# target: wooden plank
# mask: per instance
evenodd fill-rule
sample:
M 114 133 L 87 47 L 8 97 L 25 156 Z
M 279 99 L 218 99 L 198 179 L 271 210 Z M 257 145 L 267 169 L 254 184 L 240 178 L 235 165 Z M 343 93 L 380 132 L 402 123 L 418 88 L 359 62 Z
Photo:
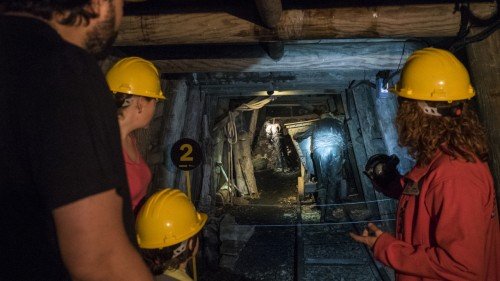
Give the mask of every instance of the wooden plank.
M 163 183 L 163 187 L 176 187 L 176 177 L 178 173 L 178 169 L 174 165 L 170 158 L 171 149 L 174 143 L 179 140 L 184 126 L 179 126 L 179 124 L 184 124 L 186 112 L 186 104 L 188 87 L 185 80 L 178 80 L 174 81 L 168 81 L 167 89 L 171 89 L 170 99 L 166 102 L 169 106 L 168 115 L 164 118 L 168 118 L 168 124 L 166 125 L 166 129 L 164 141 L 165 149 L 165 160 L 166 174 Z
M 233 145 L 232 146 L 231 150 L 233 155 L 233 167 L 235 176 L 236 184 L 238 189 L 242 194 L 240 195 L 248 195 L 250 194 L 244 177 L 240 160 L 242 156 L 241 145 L 240 146 L 241 141 L 242 140 L 238 139 L 237 143 Z
M 349 114 L 350 118 L 346 120 L 348 129 L 350 136 L 352 147 L 354 151 L 355 161 L 358 169 L 357 170 L 359 174 L 359 179 L 361 180 L 362 186 L 361 186 L 363 193 L 365 201 L 372 201 L 377 199 L 375 192 L 370 182 L 362 172 L 364 170 L 364 166 L 368 158 L 367 157 L 359 122 L 353 93 L 349 90 L 346 94 L 342 94 L 343 98 L 346 102 L 347 108 L 344 110 Z M 367 204 L 367 208 L 373 216 L 379 214 L 379 209 L 377 204 L 370 203 L 372 204 Z
M 285 44 L 283 56 L 277 61 L 264 54 L 260 57 L 235 57 L 213 58 L 155 59 L 154 64 L 164 73 L 218 72 L 269 72 L 292 71 L 334 71 L 365 70 L 395 69 L 415 50 L 422 48 L 424 44 L 417 42 L 403 42 L 344 43 L 328 44 Z M 401 56 L 403 48 L 408 52 Z M 239 52 L 236 48 L 233 52 Z
M 240 139 L 239 143 L 240 151 L 241 152 L 239 162 L 241 166 L 243 176 L 249 193 L 252 198 L 259 198 L 259 194 L 255 178 L 253 165 L 252 160 L 251 146 L 252 140 L 249 136 L 249 133 L 243 133 L 239 135 Z
M 250 141 L 250 145 L 252 144 L 255 138 L 256 129 L 257 125 L 257 122 L 259 114 L 260 109 L 255 109 L 257 110 L 253 110 L 252 113 L 249 126 L 248 134 L 248 138 Z M 269 107 L 269 104 L 268 105 Z
M 211 205 L 215 204 L 216 193 L 218 186 L 219 175 L 217 166 L 217 162 L 221 162 L 221 159 L 217 158 L 217 145 L 221 138 L 213 135 L 211 129 L 214 124 L 217 110 L 218 97 L 214 96 L 210 96 L 206 95 L 206 107 L 205 111 L 207 116 L 207 121 L 206 128 L 208 135 L 206 138 L 209 138 L 209 141 L 204 141 L 204 149 L 205 153 L 209 153 L 210 157 L 210 165 L 211 170 L 207 171 L 204 166 L 204 176 L 207 172 L 210 176 L 210 180 L 208 183 L 208 195 L 206 195 L 210 198 L 202 202 L 202 204 L 213 206 Z M 206 184 L 204 181 L 203 192 L 205 192 L 207 187 L 204 185 Z
M 408 155 L 407 150 L 398 145 L 398 133 L 394 122 L 397 112 L 398 104 L 396 95 L 389 93 L 383 93 L 381 94 L 377 93 L 369 95 L 373 100 L 377 123 L 386 148 L 389 155 L 396 154 L 400 160 L 400 164 L 398 165 L 400 173 L 404 174 L 410 170 L 415 165 L 415 161 Z M 377 91 L 380 91 L 381 81 L 377 79 Z
M 500 31 L 497 31 L 484 40 L 479 42 L 473 43 L 467 46 L 467 53 L 471 70 L 471 74 L 472 80 L 477 92 L 477 99 L 479 106 L 479 112 L 483 123 L 486 129 L 489 143 L 490 154 L 489 161 L 491 171 L 496 184 L 495 186 L 496 190 L 497 202 L 500 202 L 500 115 L 497 110 L 500 106 L 500 72 Z
M 264 91 L 269 87 L 270 83 L 274 83 L 275 91 L 274 96 L 280 96 L 275 102 L 292 99 L 292 97 L 283 97 L 283 91 L 293 91 L 293 95 L 299 95 L 301 92 L 305 94 L 333 94 L 343 92 L 348 86 L 348 81 L 357 80 L 362 80 L 368 77 L 375 77 L 379 70 L 369 70 L 365 71 L 355 70 L 338 70 L 329 72 L 320 72 L 316 71 L 306 72 L 251 72 L 237 73 L 233 72 L 215 73 L 199 74 L 198 77 L 201 87 L 210 95 L 239 95 L 244 96 L 249 92 L 257 92 L 258 95 L 268 95 Z M 311 91 L 311 89 L 327 89 L 323 91 Z M 164 75 L 165 78 L 171 75 Z
M 188 88 L 188 94 L 185 106 L 185 111 L 189 113 L 185 117 L 184 125 L 182 129 L 182 138 L 189 138 L 198 142 L 203 149 L 203 143 L 199 143 L 202 138 L 202 122 L 205 100 L 205 92 L 200 90 L 199 85 L 191 83 Z M 199 166 L 190 172 L 191 174 L 192 197 L 194 201 L 198 201 L 201 193 L 203 166 Z M 178 182 L 179 188 L 184 188 L 185 184 L 185 180 Z
M 214 149 L 214 158 L 217 163 L 222 163 L 223 168 L 228 171 L 229 164 L 229 160 L 228 156 L 229 146 L 223 129 L 222 127 L 216 131 L 212 131 L 212 135 L 215 135 L 217 142 Z M 217 110 L 216 115 L 216 120 L 220 120 L 224 116 L 226 116 L 229 109 L 229 99 L 223 98 L 218 98 Z M 226 181 L 220 168 L 216 166 L 215 170 L 217 177 L 217 179 L 215 187 L 218 190 Z M 233 175 L 230 176 L 233 177 Z
M 350 7 L 296 10 L 292 9 L 283 11 L 280 21 L 273 30 L 261 26 L 223 11 L 153 15 L 131 16 L 124 16 L 116 43 L 117 46 L 129 45 L 190 44 L 225 43 L 251 43 L 267 41 L 333 38 L 426 37 L 438 37 L 455 36 L 460 25 L 460 13 L 454 12 L 455 3 L 444 4 L 379 6 L 367 7 Z M 488 17 L 494 14 L 496 10 L 494 2 L 471 4 L 473 13 L 480 17 Z
M 374 92 L 371 88 L 365 85 L 361 85 L 351 91 L 355 102 L 360 127 L 362 134 L 362 138 L 366 152 L 367 158 L 378 153 L 387 153 L 387 150 L 381 136 L 381 133 L 377 123 L 377 117 L 375 113 L 374 105 L 371 96 Z M 380 211 L 380 216 L 382 220 L 394 218 L 395 208 L 395 204 L 391 201 L 384 201 L 382 202 L 378 202 L 378 207 Z M 372 183 L 368 183 L 370 188 L 375 192 L 375 196 L 377 200 L 387 199 L 388 197 L 373 189 Z M 386 230 L 393 230 L 394 223 L 386 222 L 382 224 L 386 227 Z M 366 161 L 362 161 L 362 166 L 364 166 Z M 364 167 L 361 167 L 360 171 L 364 171 Z M 368 177 L 360 175 L 365 179 Z
M 209 212 L 215 202 L 215 190 L 211 184 L 214 172 L 212 168 L 215 164 L 213 160 L 213 154 L 214 150 L 212 144 L 212 140 L 210 136 L 209 123 L 207 114 L 204 114 L 202 123 L 203 129 L 203 134 L 202 149 L 203 155 L 202 178 L 200 200 L 198 204 L 201 211 L 205 212 Z M 211 102 L 211 98 L 207 97 L 205 101 L 206 106 L 205 106 L 205 112 L 211 110 L 211 108 L 206 108 L 208 106 L 210 106 Z
M 229 87 L 225 90 L 217 91 L 212 91 L 211 89 L 203 88 L 211 95 L 216 95 L 220 97 L 268 97 L 269 95 L 264 91 L 247 91 L 239 89 Z M 272 97 L 291 96 L 300 96 L 315 95 L 330 94 L 334 94 L 334 92 L 330 90 L 292 90 L 288 91 L 275 91 Z M 219 123 L 213 128 L 215 129 L 219 128 Z M 235 114 L 239 114 L 237 111 Z

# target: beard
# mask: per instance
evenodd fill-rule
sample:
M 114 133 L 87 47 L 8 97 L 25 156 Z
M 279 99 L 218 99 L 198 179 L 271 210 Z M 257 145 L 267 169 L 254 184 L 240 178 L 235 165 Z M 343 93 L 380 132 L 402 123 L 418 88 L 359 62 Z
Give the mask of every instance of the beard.
M 115 40 L 118 34 L 115 23 L 115 12 L 113 2 L 110 2 L 110 7 L 109 12 L 103 20 L 103 21 L 99 23 L 91 30 L 87 33 L 87 37 L 85 43 L 85 49 L 92 54 L 98 59 L 104 59 L 108 55 Z

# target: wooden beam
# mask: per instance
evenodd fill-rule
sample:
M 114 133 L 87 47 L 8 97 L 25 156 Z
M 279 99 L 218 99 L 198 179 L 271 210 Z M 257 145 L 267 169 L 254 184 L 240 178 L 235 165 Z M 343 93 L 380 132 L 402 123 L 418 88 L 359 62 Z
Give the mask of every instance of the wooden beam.
M 208 12 L 153 15 L 140 15 L 124 17 L 116 43 L 117 46 L 151 45 L 226 43 L 252 43 L 268 41 L 335 38 L 425 37 L 438 37 L 455 36 L 459 30 L 460 22 L 460 13 L 454 12 L 455 4 L 442 4 L 358 7 L 293 10 L 284 10 L 280 22 L 271 30 L 226 12 Z M 494 2 L 471 4 L 472 10 L 478 17 L 489 17 L 495 13 L 496 7 Z
M 367 158 L 368 158 L 375 154 L 382 153 L 387 154 L 387 149 L 382 139 L 382 134 L 376 120 L 377 118 L 375 111 L 374 104 L 371 95 L 375 93 L 372 89 L 365 85 L 361 85 L 351 91 L 353 98 L 354 98 L 359 124 Z M 378 201 L 378 208 L 380 212 L 380 218 L 383 220 L 388 220 L 392 218 L 395 211 L 395 205 L 393 201 Z M 375 190 L 375 194 L 377 201 L 389 198 Z M 393 229 L 394 223 L 391 221 L 384 221 L 382 224 L 388 229 Z M 365 181 L 368 179 L 365 175 L 360 175 Z M 373 189 L 372 183 L 368 183 L 369 188 Z M 362 161 L 360 164 L 364 165 L 367 161 Z M 364 171 L 362 167 L 359 171 Z
M 278 61 L 265 55 L 258 57 L 212 58 L 154 60 L 154 64 L 159 67 L 162 73 L 218 72 L 260 72 L 325 71 L 370 70 L 397 69 L 413 51 L 424 47 L 422 43 L 400 41 L 402 42 L 355 43 L 323 44 L 293 44 L 285 45 L 283 57 Z
M 396 154 L 400 160 L 398 167 L 401 174 L 406 174 L 415 165 L 415 161 L 408 155 L 407 151 L 398 144 L 398 135 L 394 120 L 397 114 L 398 107 L 397 96 L 388 92 L 384 93 L 381 93 L 382 82 L 382 78 L 377 78 L 376 83 L 377 86 L 376 93 L 370 95 L 373 101 L 377 124 L 380 129 L 380 132 L 386 148 L 389 155 Z
M 264 95 L 264 91 L 269 89 L 270 83 L 273 83 L 275 92 L 274 95 L 281 96 L 283 91 L 307 91 L 314 95 L 321 94 L 333 94 L 343 91 L 348 87 L 350 81 L 355 80 L 374 79 L 379 70 L 337 70 L 339 71 L 325 72 L 276 72 L 270 73 L 266 72 L 258 73 L 207 73 L 198 75 L 198 80 L 203 90 L 210 94 L 217 94 L 235 96 L 241 96 Z M 165 75 L 166 78 L 172 75 Z M 329 89 L 325 93 L 324 89 Z M 171 74 L 175 76 L 178 74 Z
M 282 7 L 281 0 L 255 0 L 255 3 L 259 12 L 259 14 L 265 26 L 269 28 L 273 28 L 276 27 L 281 18 L 283 9 Z
M 497 30 L 485 40 L 467 45 L 467 53 L 471 70 L 471 74 L 472 80 L 477 92 L 477 98 L 481 119 L 486 129 L 489 145 L 489 162 L 491 171 L 495 181 L 497 202 L 500 202 L 500 114 L 497 113 L 500 106 L 500 82 L 498 78 L 500 75 L 500 59 L 498 54 L 500 49 L 500 31 Z
M 366 176 L 362 174 L 367 159 L 366 150 L 361 130 L 361 125 L 359 121 L 353 90 L 349 90 L 342 94 L 343 100 L 345 100 L 345 109 L 346 115 L 350 116 L 350 118 L 346 119 L 348 131 L 351 140 L 352 148 L 354 152 L 354 158 L 350 158 L 350 161 L 355 161 L 357 168 L 359 178 L 362 184 L 361 188 L 363 193 L 364 201 L 372 201 L 377 200 L 374 189 Z M 380 213 L 378 205 L 371 203 L 366 204 L 366 205 L 371 214 L 374 216 Z
M 207 91 L 207 94 L 212 95 L 216 95 L 220 97 L 248 97 L 252 96 L 257 97 L 269 96 L 266 91 L 239 91 L 235 89 L 235 91 L 223 92 L 211 92 Z M 330 94 L 334 94 L 337 92 L 326 90 L 312 90 L 292 90 L 288 91 L 277 91 L 272 95 L 277 97 L 282 96 L 296 96 L 315 95 Z
M 176 81 L 168 81 L 167 89 L 171 89 L 168 94 L 169 98 L 167 102 L 169 108 L 168 111 L 168 123 L 166 126 L 166 132 L 164 133 L 165 157 L 166 161 L 165 162 L 166 172 L 164 182 L 162 181 L 163 187 L 179 187 L 176 183 L 178 172 L 179 169 L 173 164 L 170 157 L 172 145 L 181 138 L 183 127 L 178 124 L 184 124 L 186 115 L 186 104 L 188 93 L 188 86 L 185 80 L 178 80 Z M 183 191 L 186 192 L 185 188 Z
M 267 42 L 263 43 L 263 47 L 269 56 L 269 57 L 275 61 L 280 61 L 284 54 L 284 44 L 281 40 L 276 42 Z

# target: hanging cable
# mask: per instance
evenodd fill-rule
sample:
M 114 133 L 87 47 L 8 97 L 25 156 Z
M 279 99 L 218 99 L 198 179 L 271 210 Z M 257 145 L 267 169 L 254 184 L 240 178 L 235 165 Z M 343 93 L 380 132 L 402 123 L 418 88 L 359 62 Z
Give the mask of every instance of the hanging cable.
M 238 140 L 237 131 L 237 127 L 235 121 L 235 113 L 230 111 L 228 115 L 228 122 L 224 128 L 227 140 L 229 145 L 228 162 L 229 167 L 228 172 L 228 185 L 232 192 L 234 188 L 241 193 L 243 193 L 235 183 L 234 185 L 234 166 L 235 164 L 233 160 L 233 145 L 237 144 Z
M 238 140 L 237 135 L 237 128 L 235 122 L 234 112 L 229 112 L 228 119 L 228 121 L 225 127 L 225 132 L 228 142 L 232 145 L 236 144 Z
M 481 19 L 474 15 L 470 9 L 469 3 L 461 3 L 457 2 L 456 5 L 455 11 L 460 11 L 461 15 L 460 28 L 457 34 L 456 38 L 449 48 L 448 48 L 450 52 L 454 53 L 460 50 L 468 44 L 484 40 L 498 29 L 500 25 L 500 1 L 497 0 L 496 13 L 487 19 Z M 470 32 L 470 27 L 485 27 L 482 31 L 477 34 L 473 36 L 467 37 Z

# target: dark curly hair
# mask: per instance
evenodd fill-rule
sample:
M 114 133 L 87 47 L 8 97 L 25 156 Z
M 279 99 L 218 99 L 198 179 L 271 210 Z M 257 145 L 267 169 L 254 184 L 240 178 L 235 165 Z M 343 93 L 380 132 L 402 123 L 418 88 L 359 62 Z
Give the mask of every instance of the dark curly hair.
M 476 113 L 470 106 L 468 102 L 464 101 L 463 113 L 458 117 L 426 115 L 418 105 L 416 100 L 404 99 L 400 98 L 399 107 L 396 119 L 396 124 L 399 137 L 399 144 L 408 148 L 409 154 L 417 160 L 417 165 L 422 166 L 428 164 L 438 149 L 455 158 L 462 158 L 469 162 L 475 162 L 476 157 L 482 161 L 486 161 L 488 156 L 488 151 L 485 130 L 479 121 Z M 447 104 L 447 102 L 427 102 L 428 106 L 435 107 L 440 104 Z
M 60 13 L 67 12 L 67 16 L 62 19 L 59 23 L 65 25 L 87 25 L 90 19 L 98 17 L 98 15 L 87 10 L 86 6 L 90 4 L 90 0 L 2 0 L 1 4 L 4 12 L 25 12 L 44 19 L 47 20 L 51 20 L 54 13 Z

